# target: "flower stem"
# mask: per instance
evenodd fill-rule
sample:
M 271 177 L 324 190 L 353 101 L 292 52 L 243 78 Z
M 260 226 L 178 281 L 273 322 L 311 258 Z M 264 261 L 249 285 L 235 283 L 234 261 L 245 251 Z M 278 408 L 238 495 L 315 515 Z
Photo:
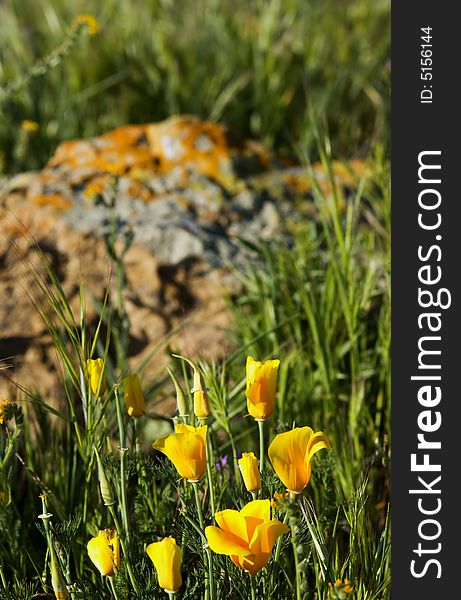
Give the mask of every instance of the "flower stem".
M 173 592 L 169 591 L 167 592 L 169 599 L 170 600 L 174 600 L 176 594 Z
M 208 566 L 208 573 L 206 590 L 205 595 L 206 600 L 208 597 L 212 600 L 215 600 L 214 585 L 214 580 L 212 564 L 212 559 L 210 547 L 206 547 L 204 554 L 204 559 Z M 193 486 L 197 510 L 201 530 L 204 534 L 204 521 L 202 508 L 199 495 L 199 483 L 195 481 L 191 482 Z
M 255 576 L 251 574 L 249 574 L 250 578 L 251 600 L 256 600 L 256 591 L 255 580 Z
M 211 468 L 213 453 L 210 436 L 207 430 L 206 439 L 206 467 L 208 484 L 210 499 L 210 505 L 213 518 L 216 510 L 215 507 L 215 500 L 213 484 L 212 479 L 212 472 Z M 202 419 L 204 420 L 200 420 L 201 425 L 206 425 L 206 419 Z
M 297 530 L 298 526 L 296 516 L 292 514 L 290 517 L 290 524 L 291 534 L 293 553 L 295 572 L 296 592 L 296 600 L 302 600 L 301 591 L 301 574 L 299 566 L 299 560 L 297 544 Z M 290 493 L 291 499 L 296 498 L 297 495 L 291 494 Z
M 119 598 L 117 594 L 113 579 L 110 575 L 108 578 L 108 579 L 111 590 L 115 600 L 119 600 Z
M 277 541 L 275 554 L 274 559 L 274 566 L 272 572 L 270 589 L 274 589 L 275 581 L 275 570 L 280 557 L 282 541 L 282 537 L 280 536 Z M 288 510 L 287 510 L 284 517 L 283 522 L 284 525 L 288 522 L 289 514 Z
M 259 437 L 260 449 L 260 473 L 262 473 L 264 469 L 264 421 L 262 420 L 258 420 Z
M 115 387 L 115 393 L 117 416 L 119 432 L 120 452 L 120 490 L 122 514 L 122 519 L 124 531 L 128 544 L 130 544 L 130 528 L 127 501 L 126 469 L 126 454 L 127 450 L 126 445 L 126 434 L 119 391 Z

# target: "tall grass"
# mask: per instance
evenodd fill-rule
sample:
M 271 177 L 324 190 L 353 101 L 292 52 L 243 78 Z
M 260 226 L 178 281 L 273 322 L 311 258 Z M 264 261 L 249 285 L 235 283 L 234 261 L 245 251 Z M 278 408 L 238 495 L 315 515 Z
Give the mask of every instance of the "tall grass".
M 141 2 L 118 0 L 76 2 L 68 0 L 8 0 L 0 4 L 0 87 L 4 88 L 26 73 L 35 62 L 47 55 L 65 39 L 70 24 L 79 12 L 93 12 L 100 25 L 100 33 L 89 38 L 84 36 L 57 69 L 52 69 L 3 102 L 0 108 L 0 143 L 3 171 L 42 166 L 58 143 L 65 139 L 95 135 L 125 123 L 156 121 L 176 113 L 189 113 L 223 122 L 236 137 L 255 136 L 281 151 L 290 152 L 294 144 L 299 143 L 314 152 L 313 123 L 328 124 L 335 156 L 349 156 L 366 153 L 376 140 L 386 141 L 389 104 L 389 5 L 388 0 L 326 0 L 251 0 L 224 1 L 218 0 L 148 0 Z M 19 160 L 15 151 L 21 123 L 25 118 L 36 121 L 40 128 L 30 139 L 25 159 Z

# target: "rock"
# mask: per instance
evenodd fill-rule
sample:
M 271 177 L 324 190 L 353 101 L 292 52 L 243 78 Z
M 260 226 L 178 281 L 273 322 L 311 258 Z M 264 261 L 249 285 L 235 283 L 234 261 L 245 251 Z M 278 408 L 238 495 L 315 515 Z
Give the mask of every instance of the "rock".
M 36 240 L 58 275 L 73 310 L 78 317 L 80 279 L 83 275 L 87 292 L 87 320 L 94 328 L 97 316 L 91 297 L 102 301 L 111 269 L 104 238 L 114 234 L 119 252 L 130 235 L 135 237 L 124 258 L 126 275 L 125 304 L 131 324 L 130 366 L 135 369 L 166 335 L 182 325 L 179 333 L 167 342 L 190 357 L 202 354 L 214 359 L 229 353 L 227 330 L 231 319 L 222 294 L 239 292 L 238 283 L 228 265 L 244 268 L 245 254 L 236 238 L 279 240 L 286 235 L 285 222 L 297 218 L 300 202 L 305 214 L 312 214 L 312 178 L 298 165 L 284 164 L 259 143 L 248 141 L 238 145 L 231 143 L 224 127 L 189 116 L 175 117 L 160 123 L 122 127 L 97 138 L 63 142 L 42 171 L 17 175 L 0 182 L 0 290 L 3 300 L 0 309 L 0 359 L 12 366 L 3 371 L 0 394 L 14 396 L 17 392 L 8 377 L 57 401 L 62 393 L 58 378 L 60 368 L 44 325 L 33 303 L 45 303 L 44 295 L 33 276 L 33 269 L 45 277 L 43 265 L 35 248 Z M 356 160 L 347 167 L 333 164 L 339 188 L 353 187 L 365 166 Z M 161 344 L 143 373 L 145 381 L 158 376 L 166 360 Z M 314 169 L 321 185 L 328 191 L 329 181 L 319 164 Z

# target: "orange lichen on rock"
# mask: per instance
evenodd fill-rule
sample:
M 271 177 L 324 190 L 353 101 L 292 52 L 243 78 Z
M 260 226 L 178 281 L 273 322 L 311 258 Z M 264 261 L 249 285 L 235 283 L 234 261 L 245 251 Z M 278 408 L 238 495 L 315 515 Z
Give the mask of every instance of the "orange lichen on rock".
M 223 126 L 191 116 L 175 116 L 159 123 L 119 127 L 101 136 L 85 140 L 76 140 L 63 142 L 41 172 L 18 175 L 13 178 L 5 195 L 4 206 L 14 205 L 15 199 L 25 198 L 35 206 L 46 206 L 61 211 L 71 208 L 81 191 L 86 199 L 107 192 L 112 182 L 118 185 L 117 193 L 129 198 L 149 202 L 163 195 L 183 193 L 198 198 L 201 209 L 209 204 L 213 205 L 238 194 L 268 191 L 278 199 L 309 196 L 314 191 L 314 181 L 326 195 L 331 195 L 332 187 L 330 175 L 322 164 L 316 163 L 309 169 L 304 169 L 289 160 L 278 159 L 263 143 L 251 140 L 236 145 Z M 356 187 L 365 170 L 363 161 L 354 160 L 348 163 L 332 161 L 331 166 L 335 182 L 340 190 Z
M 147 139 L 159 173 L 163 174 L 180 165 L 186 168 L 191 168 L 198 173 L 213 179 L 226 187 L 230 187 L 233 183 L 232 164 L 230 158 L 225 131 L 222 126 L 190 116 L 172 118 L 160 123 L 147 126 L 146 131 Z
M 165 174 L 175 167 L 179 166 L 192 169 L 197 173 L 213 179 L 224 185 L 228 185 L 232 179 L 232 167 L 224 127 L 210 122 L 202 121 L 195 117 L 174 117 L 160 123 L 154 124 L 121 127 L 100 137 L 84 141 L 69 141 L 61 144 L 48 164 L 46 168 L 63 170 L 82 169 L 91 169 L 102 172 L 111 172 L 116 171 L 118 175 L 129 173 L 131 169 L 146 170 L 159 174 Z
M 34 205 L 41 206 L 51 206 L 59 210 L 66 210 L 72 207 L 72 204 L 71 200 L 64 198 L 61 194 L 41 194 L 33 197 L 32 201 Z

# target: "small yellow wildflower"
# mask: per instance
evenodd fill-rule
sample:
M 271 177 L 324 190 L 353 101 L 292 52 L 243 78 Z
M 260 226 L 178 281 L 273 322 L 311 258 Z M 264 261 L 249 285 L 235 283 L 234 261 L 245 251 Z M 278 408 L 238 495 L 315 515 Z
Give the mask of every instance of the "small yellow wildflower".
M 288 492 L 284 493 L 276 493 L 274 494 L 272 499 L 271 500 L 271 506 L 276 509 L 283 508 L 284 503 L 286 503 L 290 498 L 290 494 L 291 493 Z
M 333 586 L 332 582 L 328 584 L 329 590 L 328 600 L 347 600 L 347 597 L 352 594 L 354 590 L 350 583 L 351 582 L 347 579 L 342 580 L 338 578 L 335 582 Z
M 0 398 L 0 424 L 2 424 L 6 421 L 11 418 L 11 406 L 8 400 L 4 398 Z
M 24 131 L 33 133 L 39 130 L 39 125 L 37 122 L 30 120 L 23 120 L 21 123 L 21 127 Z
M 83 26 L 87 26 L 88 34 L 91 36 L 96 34 L 99 30 L 99 25 L 96 19 L 93 15 L 87 14 L 79 14 L 74 20 L 72 24 L 73 28 L 78 28 Z

